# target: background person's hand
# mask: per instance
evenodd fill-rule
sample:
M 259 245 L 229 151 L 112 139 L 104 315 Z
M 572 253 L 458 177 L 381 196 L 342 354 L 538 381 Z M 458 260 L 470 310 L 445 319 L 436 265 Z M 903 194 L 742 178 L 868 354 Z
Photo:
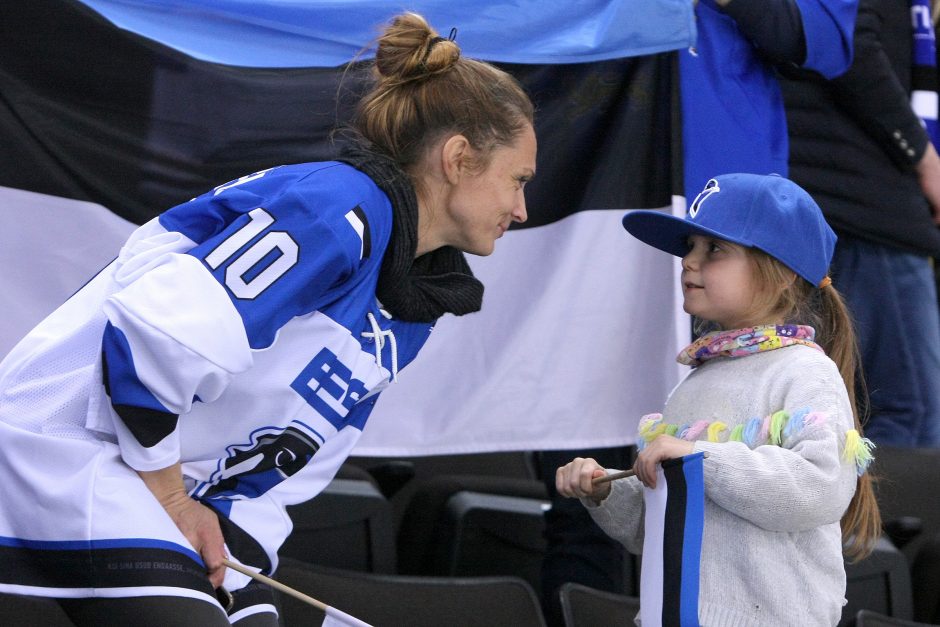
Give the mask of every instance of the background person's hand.
M 935 223 L 940 225 L 940 158 L 932 144 L 928 142 L 926 151 L 917 165 L 916 169 L 920 186 L 923 193 L 929 203 Z
M 558 468 L 556 472 L 556 488 L 559 494 L 566 497 L 588 498 L 599 504 L 610 494 L 611 487 L 610 482 L 603 483 L 595 485 L 592 479 L 606 475 L 606 470 L 597 463 L 594 459 L 577 457 L 566 465 Z

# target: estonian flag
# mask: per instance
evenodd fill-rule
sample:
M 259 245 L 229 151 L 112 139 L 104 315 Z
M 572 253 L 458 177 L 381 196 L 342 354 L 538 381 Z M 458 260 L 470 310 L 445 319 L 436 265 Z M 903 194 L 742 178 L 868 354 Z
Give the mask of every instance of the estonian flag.
M 682 372 L 672 357 L 688 342 L 688 319 L 681 310 L 673 258 L 628 236 L 620 224 L 625 209 L 670 208 L 680 193 L 674 49 L 690 45 L 695 30 L 689 0 L 585 0 L 577 6 L 533 0 L 410 1 L 440 33 L 455 27 L 463 54 L 497 63 L 520 80 L 536 104 L 537 176 L 526 188 L 529 220 L 505 233 L 492 256 L 467 259 L 487 289 L 481 313 L 441 319 L 418 358 L 381 397 L 355 453 L 364 456 L 431 455 L 503 450 L 586 448 L 631 444 L 636 431 L 623 416 L 641 416 L 667 396 Z M 117 2 L 102 0 L 33 0 L 0 2 L 0 287 L 6 304 L 0 329 L 0 356 L 116 255 L 130 231 L 163 211 L 227 181 L 280 164 L 323 160 L 335 155 L 330 130 L 347 118 L 361 73 L 344 67 L 402 6 L 389 0 L 215 2 L 208 0 Z
M 644 489 L 645 507 L 645 535 L 642 558 L 641 581 L 641 605 L 640 616 L 643 627 L 698 627 L 699 580 L 704 507 L 703 453 L 699 452 L 682 458 L 664 461 L 657 473 L 656 489 Z

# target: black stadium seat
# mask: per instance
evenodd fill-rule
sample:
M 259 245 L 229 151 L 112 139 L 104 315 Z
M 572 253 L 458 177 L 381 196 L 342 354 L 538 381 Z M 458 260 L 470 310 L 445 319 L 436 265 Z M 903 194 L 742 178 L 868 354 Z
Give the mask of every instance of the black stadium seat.
M 508 575 L 524 578 L 536 591 L 540 587 L 539 573 L 544 552 L 544 511 L 549 505 L 544 485 L 538 480 L 470 475 L 446 475 L 429 479 L 417 487 L 404 514 L 398 536 L 399 558 L 399 573 L 415 575 L 456 576 Z
M 914 594 L 914 618 L 919 621 L 935 624 L 940 624 L 940 532 L 923 543 L 914 560 L 911 570 L 912 587 Z
M 633 627 L 635 618 L 639 611 L 639 598 L 595 589 L 575 582 L 569 582 L 562 585 L 559 590 L 560 600 L 565 627 Z
M 910 448 L 879 446 L 874 451 L 875 458 L 871 470 L 875 479 L 874 485 L 878 502 L 886 528 L 890 532 L 893 524 L 906 519 L 915 521 L 920 532 L 912 538 L 897 542 L 909 561 L 913 561 L 921 545 L 940 532 L 940 478 L 940 449 Z
M 882 536 L 871 555 L 854 564 L 846 563 L 847 588 L 846 593 L 847 603 L 843 610 L 840 627 L 849 627 L 855 623 L 857 613 L 863 609 L 900 619 L 910 620 L 912 616 L 912 598 L 909 565 L 904 555 L 886 539 Z
M 888 616 L 869 610 L 860 610 L 857 615 L 855 623 L 856 627 L 926 627 L 932 623 L 924 623 Z
M 875 489 L 886 532 L 903 552 L 912 568 L 912 589 L 915 615 L 920 621 L 926 616 L 930 620 L 940 622 L 940 577 L 936 574 L 940 567 L 940 520 L 940 449 L 879 446 L 875 451 L 875 460 L 871 468 L 875 478 Z
M 295 527 L 278 554 L 283 557 L 292 557 L 306 562 L 370 572 L 391 573 L 396 571 L 395 536 L 391 506 L 369 474 L 360 468 L 345 463 L 331 483 L 315 499 L 287 508 Z
M 369 573 L 329 568 L 302 563 L 288 558 L 283 560 L 274 577 L 282 583 L 374 626 L 439 627 L 453 625 L 463 627 L 546 627 L 538 599 L 525 581 L 512 577 L 451 578 L 437 577 L 419 577 Z M 281 594 L 282 622 L 287 627 L 317 624 L 324 614 L 312 606 L 287 595 Z

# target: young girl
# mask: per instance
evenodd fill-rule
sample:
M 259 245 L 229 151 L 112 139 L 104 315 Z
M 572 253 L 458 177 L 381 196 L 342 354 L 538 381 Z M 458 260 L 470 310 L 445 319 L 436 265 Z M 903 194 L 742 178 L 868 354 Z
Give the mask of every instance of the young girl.
M 842 552 L 855 559 L 868 553 L 880 532 L 880 519 L 866 468 L 871 459 L 869 442 L 862 437 L 854 396 L 857 353 L 850 318 L 827 273 L 836 238 L 810 195 L 789 180 L 776 176 L 730 174 L 710 180 L 683 220 L 655 211 L 633 211 L 622 220 L 627 231 L 646 243 L 683 258 L 681 279 L 685 311 L 715 327 L 680 353 L 677 360 L 694 368 L 671 394 L 662 413 L 645 417 L 640 426 L 640 451 L 635 466 L 636 478 L 594 485 L 591 480 L 608 472 L 592 459 L 577 458 L 557 470 L 556 487 L 563 496 L 580 497 L 596 522 L 634 554 L 641 552 L 644 534 L 643 485 L 654 487 L 656 463 L 704 450 L 705 518 L 702 542 L 699 619 L 702 625 L 836 625 L 840 618 L 846 584 Z

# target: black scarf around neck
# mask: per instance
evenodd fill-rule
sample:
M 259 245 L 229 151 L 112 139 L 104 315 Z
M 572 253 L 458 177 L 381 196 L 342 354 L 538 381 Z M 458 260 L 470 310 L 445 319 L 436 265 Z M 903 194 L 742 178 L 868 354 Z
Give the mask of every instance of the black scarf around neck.
M 388 247 L 383 258 L 376 294 L 383 307 L 398 319 L 417 322 L 433 322 L 446 313 L 461 315 L 478 311 L 482 306 L 483 284 L 475 278 L 462 252 L 452 247 L 443 247 L 427 253 L 416 259 L 418 216 L 417 197 L 412 183 L 393 161 L 355 144 L 344 145 L 338 159 L 367 174 L 389 198 L 393 207 L 392 231 Z

